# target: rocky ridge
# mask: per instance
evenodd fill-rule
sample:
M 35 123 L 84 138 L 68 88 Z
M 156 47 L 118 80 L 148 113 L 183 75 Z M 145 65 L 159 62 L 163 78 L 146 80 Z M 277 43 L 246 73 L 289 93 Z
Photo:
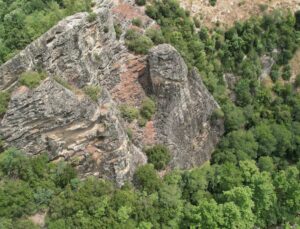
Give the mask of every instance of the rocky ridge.
M 124 33 L 131 25 L 132 18 L 141 16 L 144 26 L 143 30 L 157 25 L 143 13 L 143 9 L 126 2 L 97 1 L 94 11 L 97 15 L 96 21 L 88 22 L 88 13 L 79 13 L 63 20 L 27 47 L 16 56 L 0 67 L 0 90 L 13 90 L 8 110 L 0 124 L 0 133 L 7 144 L 20 148 L 29 155 L 47 152 L 52 160 L 67 160 L 75 166 L 82 176 L 92 175 L 115 180 L 120 186 L 126 180 L 131 178 L 136 167 L 147 162 L 142 150 L 143 146 L 159 143 L 167 145 L 172 151 L 171 167 L 188 168 L 198 165 L 209 159 L 212 151 L 223 131 L 222 122 L 212 124 L 210 120 L 213 111 L 219 107 L 202 82 L 196 70 L 189 71 L 179 53 L 170 45 L 161 45 L 152 49 L 147 57 L 134 54 L 128 51 L 124 44 Z M 136 121 L 128 123 L 121 118 L 117 104 L 128 104 L 138 107 L 146 96 L 153 96 L 157 104 L 157 112 L 144 128 L 139 126 Z M 43 69 L 49 77 L 36 88 L 31 90 L 23 86 L 19 87 L 18 80 L 20 74 L 27 71 Z M 96 102 L 92 100 L 81 91 L 87 85 L 100 85 L 101 94 Z M 117 39 L 115 28 L 117 22 L 122 29 L 121 38 Z M 71 86 L 67 88 L 57 82 L 57 78 L 64 80 Z M 133 132 L 133 140 L 129 140 L 126 131 L 130 127 Z

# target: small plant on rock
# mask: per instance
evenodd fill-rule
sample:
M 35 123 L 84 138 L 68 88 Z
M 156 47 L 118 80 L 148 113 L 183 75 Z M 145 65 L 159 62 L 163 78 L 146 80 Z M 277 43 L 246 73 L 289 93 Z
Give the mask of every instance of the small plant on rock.
M 58 83 L 64 87 L 70 90 L 73 90 L 73 87 L 65 80 L 64 79 L 57 76 L 54 76 L 53 79 Z
M 97 16 L 97 14 L 95 13 L 90 13 L 88 16 L 87 20 L 89 21 L 87 22 L 91 22 L 90 23 L 96 20 Z
M 141 19 L 139 18 L 136 18 L 132 19 L 132 24 L 138 27 L 142 27 L 143 23 Z
M 151 99 L 150 98 L 146 98 L 142 103 L 141 110 L 140 108 L 140 113 L 142 117 L 148 120 L 150 120 L 152 116 L 155 112 L 156 108 L 155 102 Z
M 138 109 L 137 109 L 134 107 L 123 104 L 123 105 L 120 106 L 120 111 L 123 118 L 129 122 L 132 122 L 133 120 L 138 118 L 139 117 L 139 113 Z
M 142 6 L 146 4 L 146 0 L 135 0 L 135 2 L 138 6 Z
M 120 39 L 120 37 L 122 33 L 121 25 L 119 24 L 114 24 L 114 29 L 116 34 L 116 38 L 119 39 Z
M 28 71 L 28 72 L 23 73 L 20 77 L 19 81 L 21 85 L 24 85 L 32 89 L 38 86 L 42 80 L 46 78 L 44 73 L 41 73 L 32 71 Z
M 101 89 L 99 86 L 95 85 L 87 85 L 89 86 L 85 86 L 83 90 L 85 94 L 89 96 L 92 100 L 96 102 L 97 100 L 98 102 L 99 95 L 100 97 Z
M 0 118 L 5 114 L 7 109 L 10 98 L 10 94 L 7 92 L 0 92 Z

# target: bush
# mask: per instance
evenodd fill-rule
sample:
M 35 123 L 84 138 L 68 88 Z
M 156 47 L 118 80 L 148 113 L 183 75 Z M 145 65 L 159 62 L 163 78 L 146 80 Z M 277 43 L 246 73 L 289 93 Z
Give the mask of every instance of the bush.
M 61 85 L 66 88 L 70 90 L 71 90 L 75 89 L 66 81 L 62 78 L 56 76 L 52 78 L 54 79 L 54 80 Z
M 138 54 L 147 54 L 149 50 L 153 45 L 153 43 L 151 39 L 146 36 L 140 34 L 136 31 L 131 29 L 132 30 L 128 30 L 125 36 L 126 40 L 126 44 L 129 50 L 134 52 Z
M 275 82 L 279 79 L 280 75 L 280 73 L 278 65 L 274 64 L 271 70 L 270 75 L 271 78 L 273 82 Z
M 119 24 L 114 24 L 115 34 L 116 32 L 116 38 L 119 39 L 120 39 L 120 37 L 122 33 L 121 25 Z
M 139 18 L 136 18 L 132 19 L 132 24 L 138 27 L 142 27 L 143 23 L 141 19 Z
M 32 89 L 38 86 L 42 80 L 46 78 L 45 75 L 45 74 L 32 71 L 28 71 L 30 72 L 26 72 L 22 74 L 21 75 L 19 81 L 21 85 L 24 85 Z
M 135 2 L 138 6 L 142 6 L 146 4 L 146 0 L 135 0 Z
M 145 151 L 146 154 L 148 158 L 148 162 L 154 165 L 154 168 L 158 170 L 164 169 L 170 161 L 171 159 L 171 155 L 167 147 L 163 145 L 157 145 L 155 146 L 150 148 Z
M 90 23 L 96 20 L 97 16 L 97 14 L 95 13 L 89 13 L 88 17 L 87 18 L 88 22 L 90 22 Z
M 298 87 L 300 86 L 300 75 L 299 73 L 296 77 L 295 82 L 295 86 Z
M 150 98 L 146 98 L 142 103 L 141 110 L 140 108 L 140 113 L 142 117 L 148 120 L 150 120 L 152 116 L 155 112 L 156 108 L 155 102 L 151 99 Z
M 123 118 L 129 122 L 132 122 L 133 120 L 138 118 L 139 116 L 139 112 L 135 107 L 129 106 L 124 104 L 120 106 L 120 111 Z
M 5 114 L 9 103 L 10 98 L 10 94 L 7 92 L 0 92 L 0 118 Z
M 139 117 L 138 121 L 138 125 L 141 127 L 145 127 L 147 123 L 148 120 L 143 117 Z
M 218 0 L 209 0 L 209 2 L 211 6 L 215 6 L 217 1 Z
M 93 101 L 97 102 L 101 92 L 101 88 L 99 86 L 95 85 L 87 85 L 89 86 L 85 86 L 83 90 L 84 90 L 84 93 L 90 97 Z
M 164 37 L 160 29 L 155 29 L 151 28 L 146 31 L 146 36 L 150 38 L 153 42 L 153 43 L 157 45 L 160 44 L 164 43 L 165 41 Z
M 146 164 L 146 165 L 139 167 L 136 171 L 133 178 L 133 181 L 136 187 L 141 190 L 145 191 L 149 193 L 152 193 L 158 190 L 162 182 L 161 181 L 157 175 L 153 165 L 151 164 Z
M 108 33 L 109 31 L 109 29 L 106 25 L 103 30 L 105 32 L 103 33 Z
M 282 78 L 287 81 L 288 80 L 291 78 L 291 67 L 288 65 L 283 68 Z
M 77 174 L 75 169 L 70 165 L 63 162 L 61 162 L 57 167 L 56 175 L 55 177 L 55 181 L 56 185 L 61 186 L 59 187 L 63 188 L 68 184 L 70 183 L 72 179 L 76 178 L 76 176 Z
M 211 116 L 211 120 L 214 124 L 215 123 L 219 120 L 222 119 L 224 119 L 224 111 L 223 113 L 222 109 L 218 108 L 219 109 L 215 109 L 212 114 Z

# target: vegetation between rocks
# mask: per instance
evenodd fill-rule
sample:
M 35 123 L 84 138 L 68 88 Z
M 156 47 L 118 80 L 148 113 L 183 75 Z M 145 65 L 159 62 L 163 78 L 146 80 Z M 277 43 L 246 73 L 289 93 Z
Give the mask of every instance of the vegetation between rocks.
M 22 73 L 19 79 L 19 83 L 22 85 L 29 87 L 31 89 L 33 89 L 39 85 L 42 80 L 46 78 L 46 75 L 44 73 L 40 72 L 29 71 L 27 72 Z

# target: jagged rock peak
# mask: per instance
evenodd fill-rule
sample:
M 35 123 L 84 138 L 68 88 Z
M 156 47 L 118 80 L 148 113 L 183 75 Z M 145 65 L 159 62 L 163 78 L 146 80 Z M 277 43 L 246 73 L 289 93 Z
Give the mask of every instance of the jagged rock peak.
M 176 49 L 172 46 L 168 44 L 163 44 L 155 47 L 150 50 L 149 55 L 150 72 L 151 78 L 153 82 L 160 79 L 163 79 L 175 81 L 186 81 L 187 79 L 188 70 L 186 65 L 182 57 L 178 53 Z

